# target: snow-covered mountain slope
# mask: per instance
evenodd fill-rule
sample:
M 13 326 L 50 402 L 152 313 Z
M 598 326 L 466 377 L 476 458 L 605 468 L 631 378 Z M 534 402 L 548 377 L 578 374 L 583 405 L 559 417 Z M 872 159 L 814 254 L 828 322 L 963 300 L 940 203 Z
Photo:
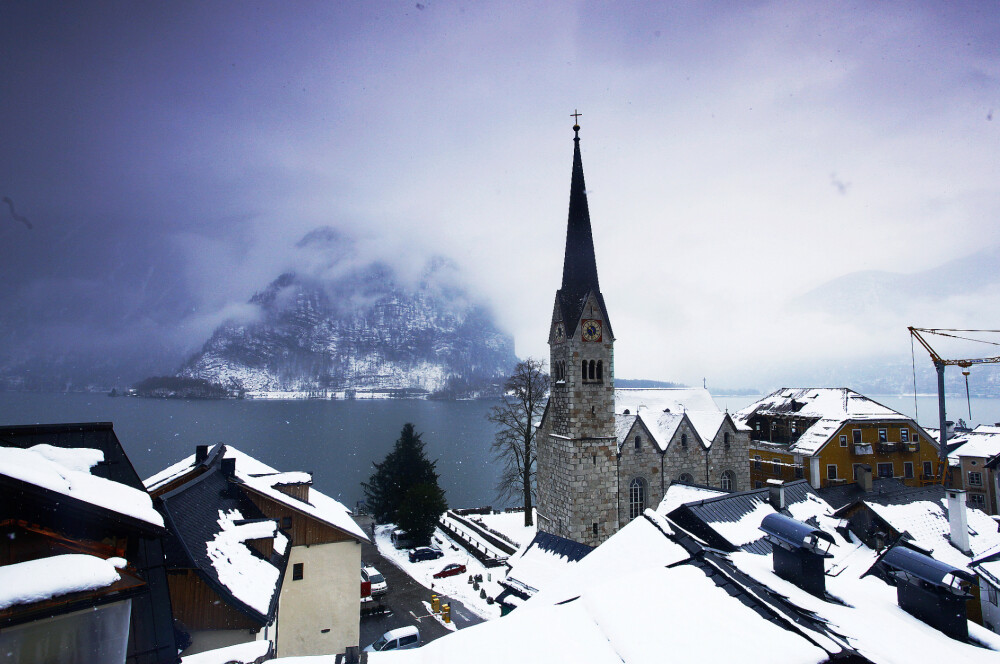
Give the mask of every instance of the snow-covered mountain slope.
M 488 310 L 470 300 L 462 288 L 454 285 L 449 262 L 437 258 L 428 265 L 418 283 L 406 285 L 389 266 L 378 262 L 335 271 L 335 276 L 318 277 L 284 273 L 250 300 L 259 315 L 252 321 L 229 321 L 218 328 L 200 351 L 186 363 L 180 373 L 248 391 L 353 390 L 416 390 L 459 396 L 495 391 L 515 362 L 513 338 L 497 329 Z

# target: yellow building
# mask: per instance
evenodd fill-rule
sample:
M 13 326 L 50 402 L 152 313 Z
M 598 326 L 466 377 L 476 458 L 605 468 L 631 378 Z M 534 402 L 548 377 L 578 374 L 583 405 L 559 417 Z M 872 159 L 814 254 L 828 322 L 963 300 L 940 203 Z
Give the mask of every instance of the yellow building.
M 912 419 L 847 388 L 783 388 L 739 411 L 734 419 L 750 428 L 750 480 L 753 487 L 761 487 L 769 479 L 791 480 L 805 478 L 816 489 L 857 481 L 859 468 L 869 464 L 874 477 L 894 477 L 911 486 L 940 482 L 937 442 Z

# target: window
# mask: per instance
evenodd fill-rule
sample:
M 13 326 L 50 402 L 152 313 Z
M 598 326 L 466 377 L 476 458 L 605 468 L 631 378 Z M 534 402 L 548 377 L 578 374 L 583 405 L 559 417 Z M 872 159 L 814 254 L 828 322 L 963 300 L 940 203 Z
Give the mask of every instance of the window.
M 287 529 L 291 528 L 292 524 L 292 517 L 288 516 L 281 517 L 281 526 L 283 529 Z
M 590 380 L 596 380 L 596 363 L 593 359 L 589 363 L 589 376 Z
M 853 480 L 856 482 L 859 481 L 860 473 L 860 469 L 863 464 L 856 463 L 852 465 Z
M 685 432 L 681 437 L 681 444 L 682 448 L 687 448 L 688 442 L 687 434 Z
M 968 496 L 968 500 L 967 504 L 971 507 L 985 511 L 985 497 L 983 494 L 975 493 L 969 493 Z
M 399 639 L 399 643 L 400 647 L 406 646 L 411 644 L 416 643 L 419 637 L 415 634 L 404 636 Z
M 634 446 L 635 450 L 640 450 L 641 448 L 641 438 L 640 434 L 635 436 Z
M 908 479 L 912 479 L 914 476 L 914 467 L 913 462 L 906 461 L 908 462 L 904 462 L 904 478 Z
M 847 447 L 848 443 L 846 435 L 840 435 L 839 438 L 839 443 L 841 447 Z
M 836 480 L 838 476 L 838 468 L 836 464 L 827 464 L 827 476 L 828 480 Z
M 629 489 L 629 516 L 630 520 L 635 518 L 642 514 L 645 508 L 646 498 L 646 490 L 645 481 L 641 478 L 636 478 L 631 481 Z
M 790 423 L 790 431 L 793 436 L 796 435 L 797 431 L 797 425 L 794 421 Z
M 900 431 L 901 442 L 905 442 L 903 443 L 909 442 L 909 429 L 903 427 Z
M 726 470 L 722 473 L 721 477 L 721 481 L 720 485 L 722 489 L 727 491 L 731 491 L 735 490 L 735 474 L 731 471 Z
M 924 476 L 928 478 L 934 475 L 932 462 L 928 461 L 923 461 L 923 472 Z
M 304 563 L 295 563 L 293 566 L 293 580 L 302 580 L 304 577 Z
M 587 382 L 588 376 L 588 363 L 585 359 L 582 362 L 582 380 Z
M 730 448 L 730 433 L 728 432 L 724 432 L 724 448 L 727 452 Z
M 982 480 L 982 476 L 981 472 L 972 471 L 968 473 L 969 486 L 973 486 L 980 487 L 983 485 Z
M 883 478 L 892 478 L 894 475 L 893 462 L 881 462 L 877 464 L 877 471 L 878 477 Z
M 759 455 L 754 455 L 754 467 L 756 470 L 760 470 L 762 466 L 761 461 L 761 456 Z
M 852 429 L 853 441 L 854 444 L 862 444 L 862 433 L 860 429 Z
M 598 522 L 593 522 L 592 527 L 592 532 L 594 537 L 598 537 L 598 528 L 599 530 Z
M 794 465 L 794 475 L 795 479 L 803 479 L 804 475 L 803 465 Z
M 773 458 L 772 461 L 772 471 L 774 474 L 781 475 L 782 471 L 782 464 L 781 459 Z
M 987 582 L 988 601 L 995 606 L 999 605 L 998 604 L 998 592 L 996 588 L 991 584 Z
M 693 483 L 693 476 L 688 473 L 682 473 L 677 480 L 680 482 L 689 483 Z
M 884 443 L 888 442 L 887 437 L 887 429 L 878 429 L 878 439 L 880 443 Z
M 596 379 L 599 381 L 603 381 L 603 361 L 599 360 L 597 363 L 597 368 Z

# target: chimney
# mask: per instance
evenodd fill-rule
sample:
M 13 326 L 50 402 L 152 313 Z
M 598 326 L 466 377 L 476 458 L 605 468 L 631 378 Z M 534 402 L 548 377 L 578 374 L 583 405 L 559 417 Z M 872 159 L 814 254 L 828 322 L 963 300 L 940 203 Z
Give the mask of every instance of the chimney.
M 953 437 L 955 434 L 955 423 L 952 421 L 945 421 L 946 433 L 946 437 L 949 438 Z
M 222 472 L 226 478 L 232 478 L 235 476 L 236 460 L 235 458 L 222 458 L 220 466 Z
M 858 478 L 858 484 L 863 491 L 867 493 L 871 493 L 873 489 L 872 467 L 868 464 L 864 464 L 859 467 Z
M 768 492 L 768 499 L 770 504 L 776 511 L 780 511 L 786 507 L 784 486 L 782 480 L 772 479 L 767 480 Z
M 969 543 L 967 511 L 965 496 L 967 492 L 957 489 L 947 489 L 949 523 L 950 527 L 950 540 L 954 546 L 967 555 L 972 555 Z
M 203 462 L 207 459 L 209 446 L 207 445 L 196 445 L 195 464 Z

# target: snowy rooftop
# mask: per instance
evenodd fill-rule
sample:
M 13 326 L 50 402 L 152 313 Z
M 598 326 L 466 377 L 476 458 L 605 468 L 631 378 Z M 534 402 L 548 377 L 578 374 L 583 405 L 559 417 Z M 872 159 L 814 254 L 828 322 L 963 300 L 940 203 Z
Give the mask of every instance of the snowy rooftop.
M 302 512 L 365 541 L 368 538 L 352 517 L 350 511 L 341 503 L 312 488 L 309 489 L 308 502 L 289 495 L 279 490 L 279 486 L 297 483 L 311 483 L 311 474 L 304 472 L 280 472 L 227 444 L 224 448 L 224 458 L 236 459 L 236 477 L 248 488 L 298 511 Z M 194 454 L 145 480 L 146 488 L 151 491 L 166 485 L 195 468 Z M 207 455 L 211 459 L 217 452 L 217 446 Z
M 951 545 L 947 503 L 947 498 L 938 501 L 918 500 L 905 504 L 884 504 L 874 501 L 865 501 L 866 505 L 898 532 L 908 534 L 914 545 L 930 553 L 932 557 L 961 569 L 967 569 L 971 559 Z M 970 547 L 975 558 L 1000 545 L 1000 535 L 997 524 L 990 516 L 979 510 L 969 507 L 967 513 Z
M 527 595 L 532 595 L 544 588 L 554 579 L 559 577 L 590 553 L 589 547 L 542 532 L 537 532 L 534 538 L 518 550 L 508 561 L 510 568 L 504 583 Z
M 458 631 L 415 650 L 388 654 L 370 653 L 369 661 L 401 664 L 475 661 L 482 664 L 507 664 L 513 661 L 574 662 L 580 664 L 662 663 L 668 651 L 671 661 L 724 662 L 782 662 L 799 663 L 827 661 L 828 653 L 798 635 L 762 617 L 713 581 L 703 569 L 689 565 L 667 566 L 688 559 L 686 550 L 668 538 L 669 524 L 649 510 L 644 518 L 635 519 L 541 592 L 506 617 Z M 726 638 L 719 638 L 722 624 Z
M 790 416 L 817 420 L 791 446 L 793 451 L 807 455 L 815 454 L 845 422 L 870 420 L 877 421 L 912 421 L 910 418 L 847 388 L 782 388 L 739 411 L 733 418 L 744 425 L 753 415 Z
M 257 520 L 242 524 L 244 517 L 239 510 L 219 511 L 217 522 L 220 530 L 206 544 L 207 556 L 215 570 L 219 581 L 231 592 L 233 596 L 263 615 L 267 615 L 274 595 L 280 590 L 281 566 L 258 556 L 248 544 L 250 540 L 274 538 L 274 550 L 281 556 L 284 552 L 288 541 L 286 536 L 278 530 L 277 523 L 272 520 Z
M 127 562 L 121 558 L 103 559 L 89 554 L 64 554 L 8 565 L 0 566 L 0 610 L 14 606 L 31 604 L 57 598 L 72 593 L 106 589 L 121 579 L 118 569 L 126 567 Z
M 120 483 L 91 474 L 91 469 L 105 459 L 102 451 L 88 448 L 66 448 L 40 444 L 27 449 L 12 447 L 0 447 L 0 474 L 50 490 L 114 512 L 158 526 L 163 526 L 163 518 L 153 507 L 152 501 L 147 493 Z
M 949 456 L 963 457 L 964 456 L 990 458 L 1000 453 L 1000 427 L 980 425 L 970 432 L 962 432 L 947 441 L 950 445 L 962 444 L 957 450 L 950 452 Z
M 728 492 L 719 490 L 676 482 L 672 482 L 668 487 L 664 498 L 656 509 L 657 514 L 665 516 L 681 505 L 724 495 Z
M 660 451 L 664 450 L 686 416 L 705 446 L 711 445 L 726 417 L 726 413 L 720 411 L 708 391 L 702 388 L 666 388 L 644 389 L 620 388 L 615 390 L 616 435 L 619 445 L 623 445 L 637 418 L 641 419 Z

